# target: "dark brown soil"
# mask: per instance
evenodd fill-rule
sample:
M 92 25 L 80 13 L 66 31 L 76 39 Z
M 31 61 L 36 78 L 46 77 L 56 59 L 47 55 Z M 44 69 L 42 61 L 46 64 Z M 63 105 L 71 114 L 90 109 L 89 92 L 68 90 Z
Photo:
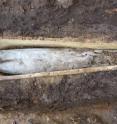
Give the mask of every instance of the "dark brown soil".
M 117 39 L 117 1 L 115 0 L 74 0 L 72 5 L 65 8 L 61 7 L 57 5 L 55 0 L 51 1 L 44 0 L 40 0 L 39 4 L 38 5 L 38 0 L 27 0 L 29 1 L 23 0 L 1 0 L 0 3 L 0 35 L 5 38 L 8 37 L 14 37 L 21 36 L 26 37 L 24 36 L 31 37 L 41 37 L 39 36 L 48 37 L 54 37 L 58 38 L 63 37 L 75 37 L 80 38 L 80 40 L 96 38 L 101 40 L 112 41 L 116 41 Z
M 53 77 L 44 78 L 26 79 L 11 81 L 1 81 L 0 84 L 0 123 L 3 124 L 117 124 L 117 108 L 116 104 L 117 96 L 117 71 L 112 71 L 110 72 L 101 72 L 89 74 L 81 75 Z
M 46 77 L 40 78 L 26 79 L 7 81 L 0 81 L 0 107 L 3 108 L 9 108 L 18 109 L 16 108 L 22 109 L 26 107 L 27 109 L 30 105 L 30 109 L 33 108 L 37 108 L 42 110 L 49 109 L 49 111 L 54 110 L 60 110 L 77 106 L 77 107 L 84 104 L 85 102 L 85 105 L 90 103 L 91 104 L 95 104 L 103 102 L 112 102 L 116 100 L 117 100 L 117 92 L 116 94 L 117 88 L 117 71 L 113 71 L 109 72 L 102 72 L 89 74 L 81 75 L 64 76 L 54 77 Z

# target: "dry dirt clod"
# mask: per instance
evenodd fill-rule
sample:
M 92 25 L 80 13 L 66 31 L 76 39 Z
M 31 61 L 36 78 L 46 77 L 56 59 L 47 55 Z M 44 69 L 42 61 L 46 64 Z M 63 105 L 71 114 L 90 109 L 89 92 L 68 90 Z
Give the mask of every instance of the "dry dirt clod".
M 59 7 L 68 8 L 73 4 L 73 0 L 56 0 L 57 4 Z
M 32 8 L 37 8 L 45 6 L 47 4 L 47 0 L 33 0 L 32 4 Z

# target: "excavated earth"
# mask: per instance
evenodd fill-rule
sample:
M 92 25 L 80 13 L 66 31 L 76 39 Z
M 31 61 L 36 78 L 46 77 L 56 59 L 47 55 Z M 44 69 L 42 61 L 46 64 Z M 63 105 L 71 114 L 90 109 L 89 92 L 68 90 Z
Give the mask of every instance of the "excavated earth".
M 115 0 L 1 0 L 0 3 L 0 35 L 5 38 L 8 37 L 19 37 L 17 36 L 26 37 L 24 36 L 31 37 L 48 37 L 53 38 L 70 37 L 74 37 L 79 39 L 80 41 L 88 39 L 91 40 L 91 39 L 95 39 L 107 41 L 116 41 L 117 39 L 117 1 Z M 57 1 L 68 1 L 68 6 L 67 4 L 65 8 L 64 6 L 64 2 L 61 6 L 57 4 Z M 69 5 L 69 1 L 73 1 L 72 4 Z
M 0 81 L 0 124 L 117 124 L 117 71 L 109 71 L 107 72 L 99 72 L 95 73 L 87 74 L 64 76 L 41 78 L 22 79 L 16 80 L 9 80 Z M 62 0 L 0 0 L 0 38 L 17 38 L 21 37 L 25 38 L 29 37 L 34 38 L 65 38 L 63 37 L 72 38 L 77 38 L 77 40 L 81 42 L 88 41 L 117 42 L 117 0 L 63 0 L 65 2 L 61 2 Z M 95 60 L 94 64 L 96 63 L 97 66 L 102 65 L 117 65 L 117 51 L 95 51 L 100 54 L 100 58 Z

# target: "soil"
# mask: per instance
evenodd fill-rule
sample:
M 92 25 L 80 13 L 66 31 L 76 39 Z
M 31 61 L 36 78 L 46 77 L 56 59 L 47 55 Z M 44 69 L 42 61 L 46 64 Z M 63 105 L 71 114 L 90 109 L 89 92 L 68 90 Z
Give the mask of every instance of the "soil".
M 5 81 L 1 81 L 0 84 L 0 124 L 116 124 L 117 122 L 117 92 L 116 94 L 117 88 L 117 71 L 113 71 L 109 72 L 101 72 L 89 74 L 66 76 L 39 78 L 28 79 Z
M 95 107 L 91 108 L 91 107 L 86 108 L 81 107 L 80 109 L 69 110 L 61 112 L 46 113 L 34 112 L 23 112 L 19 111 L 15 112 L 11 111 L 12 112 L 2 112 L 1 111 L 0 116 L 1 121 L 0 119 L 1 124 L 116 124 L 117 121 L 116 118 L 117 117 L 116 108 L 115 106 L 112 107 L 108 106 L 105 104 L 106 108 L 105 106 L 104 109 L 101 109 L 101 107 Z M 6 117 L 7 115 L 7 119 Z
M 67 108 L 71 108 L 77 106 L 77 107 L 84 104 L 96 104 L 102 102 L 112 102 L 117 100 L 117 92 L 116 94 L 117 86 L 117 71 L 112 71 L 110 72 L 101 72 L 89 74 L 76 75 L 64 76 L 35 78 L 29 79 L 25 79 L 4 81 L 0 81 L 0 108 L 6 108 L 10 109 L 10 108 L 14 109 L 18 109 L 22 110 L 24 108 L 33 108 L 31 109 L 37 108 L 37 110 L 50 110 L 48 111 L 55 110 L 63 110 Z
M 23 0 L 1 0 L 0 3 L 0 33 L 1 37 L 5 38 L 8 37 L 19 37 L 17 36 L 26 37 L 33 37 L 31 38 L 40 37 L 44 37 L 57 38 L 66 37 L 79 38 L 79 40 L 83 41 L 86 39 L 92 40 L 93 39 L 104 40 L 109 42 L 112 41 L 116 41 L 117 39 L 117 1 L 115 0 L 72 0 L 65 0 L 63 1 L 67 1 L 67 5 L 66 2 L 60 2 L 57 5 L 57 1 L 62 1 L 60 0 L 28 0 L 29 1 Z

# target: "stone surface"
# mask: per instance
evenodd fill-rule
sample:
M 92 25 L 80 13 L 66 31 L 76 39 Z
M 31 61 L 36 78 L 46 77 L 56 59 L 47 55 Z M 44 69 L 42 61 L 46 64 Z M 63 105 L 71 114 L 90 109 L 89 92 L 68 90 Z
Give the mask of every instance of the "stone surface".
M 24 49 L 6 50 L 1 50 L 0 53 L 0 71 L 1 73 L 14 74 L 27 74 L 31 73 L 44 72 L 57 71 L 71 69 L 76 69 L 81 68 L 94 66 L 98 66 L 113 65 L 117 63 L 116 59 L 117 57 L 117 52 L 113 53 L 114 52 L 107 52 L 101 51 L 100 53 L 95 51 L 84 51 L 69 49 L 51 49 L 43 48 L 45 49 L 40 48 L 38 49 Z
M 80 68 L 85 67 L 89 67 L 91 64 L 95 55 L 94 53 L 89 51 L 87 52 L 79 52 L 74 50 L 68 49 L 43 49 L 39 48 L 41 49 L 25 49 L 7 50 L 1 50 L 0 53 L 0 72 L 4 73 L 13 74 L 25 74 L 37 72 L 55 71 L 61 70 L 72 69 Z

